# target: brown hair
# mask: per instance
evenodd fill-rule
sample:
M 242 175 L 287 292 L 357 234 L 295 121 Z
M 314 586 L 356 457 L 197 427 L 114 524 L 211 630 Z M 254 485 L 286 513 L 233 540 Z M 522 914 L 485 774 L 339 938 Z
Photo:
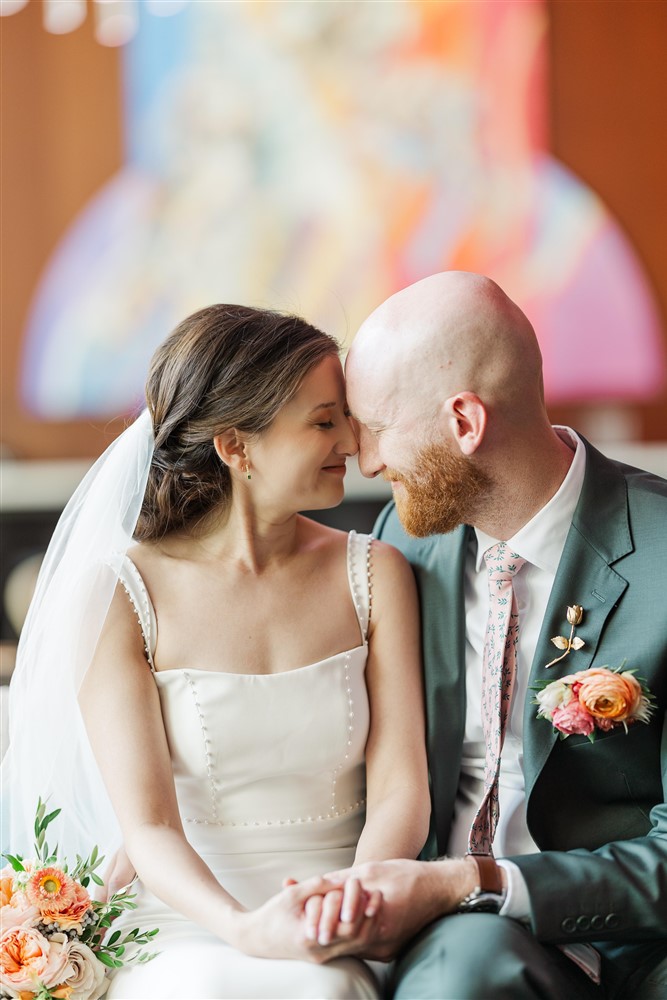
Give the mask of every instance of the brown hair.
M 296 316 L 235 305 L 218 304 L 200 310 L 181 322 L 153 355 L 146 385 L 146 399 L 153 423 L 155 446 L 144 499 L 134 535 L 137 540 L 152 540 L 174 530 L 190 527 L 216 507 L 230 503 L 232 487 L 230 471 L 216 453 L 212 438 L 231 427 L 248 434 L 258 434 L 270 425 L 281 408 L 294 396 L 307 373 L 326 357 L 339 353 L 336 340 Z

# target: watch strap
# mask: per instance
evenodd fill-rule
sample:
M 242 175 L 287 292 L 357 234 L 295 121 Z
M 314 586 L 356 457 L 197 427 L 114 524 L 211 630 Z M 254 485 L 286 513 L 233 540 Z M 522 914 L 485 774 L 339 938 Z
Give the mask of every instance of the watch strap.
M 493 893 L 503 896 L 504 892 L 502 876 L 502 870 L 492 855 L 468 853 L 467 857 L 473 858 L 477 866 L 480 891 L 486 893 Z

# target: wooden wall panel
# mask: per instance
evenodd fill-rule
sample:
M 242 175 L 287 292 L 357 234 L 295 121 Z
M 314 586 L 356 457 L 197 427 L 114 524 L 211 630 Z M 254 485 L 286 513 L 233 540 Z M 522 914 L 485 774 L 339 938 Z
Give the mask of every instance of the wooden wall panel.
M 0 284 L 0 332 L 2 341 L 0 422 L 3 447 L 17 457 L 76 457 L 98 454 L 113 437 L 113 428 L 92 426 L 86 423 L 44 423 L 35 421 L 21 408 L 17 384 L 21 335 L 36 282 L 48 258 L 71 219 L 122 163 L 122 139 L 119 109 L 120 79 L 120 55 L 118 50 L 102 47 L 94 40 L 91 17 L 72 34 L 54 35 L 45 32 L 41 22 L 41 3 L 33 0 L 16 15 L 0 18 L 1 161 L 0 170 L 1 225 Z
M 650 0 L 550 0 L 550 73 L 551 143 L 554 154 L 602 197 L 630 238 L 654 287 L 667 337 L 667 19 L 667 3 Z M 634 409 L 640 417 L 640 434 L 644 440 L 667 440 L 667 387 L 659 398 Z M 578 424 L 582 408 L 562 407 L 551 409 L 553 419 Z
M 117 50 L 105 48 L 94 42 L 90 18 L 77 32 L 62 36 L 49 35 L 41 26 L 41 3 L 32 0 L 20 14 L 0 19 L 1 150 L 1 196 L 0 315 L 2 350 L 0 361 L 1 433 L 4 448 L 18 457 L 80 457 L 98 454 L 117 430 L 116 424 L 47 424 L 34 421 L 22 410 L 16 389 L 20 340 L 31 296 L 41 270 L 68 222 L 123 161 L 120 115 L 120 56 Z M 549 0 L 552 122 L 552 145 L 556 155 L 601 195 L 632 239 L 654 285 L 663 316 L 667 320 L 667 199 L 664 191 L 667 174 L 667 133 L 664 122 L 667 99 L 667 3 L 644 0 Z M 660 399 L 635 408 L 643 439 L 667 439 L 667 390 Z M 552 417 L 577 424 L 587 416 L 578 408 L 552 408 Z

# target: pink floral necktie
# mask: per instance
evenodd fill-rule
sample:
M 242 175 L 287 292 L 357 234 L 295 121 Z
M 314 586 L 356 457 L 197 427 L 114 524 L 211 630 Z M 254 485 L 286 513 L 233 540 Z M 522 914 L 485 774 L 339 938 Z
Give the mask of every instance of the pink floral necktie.
M 484 647 L 482 683 L 482 720 L 486 746 L 484 797 L 473 822 L 468 840 L 468 851 L 474 853 L 492 854 L 492 846 L 499 815 L 499 796 L 498 787 L 501 756 L 510 709 L 516 670 L 516 650 L 519 632 L 517 604 L 513 589 L 513 578 L 527 561 L 508 549 L 506 542 L 500 542 L 490 548 L 484 555 L 487 568 L 490 603 Z

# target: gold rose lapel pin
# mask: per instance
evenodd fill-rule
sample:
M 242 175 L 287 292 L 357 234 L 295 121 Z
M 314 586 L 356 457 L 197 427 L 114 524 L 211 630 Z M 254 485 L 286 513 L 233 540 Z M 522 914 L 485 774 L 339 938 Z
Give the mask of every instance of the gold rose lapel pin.
M 558 636 L 552 638 L 551 641 L 557 648 L 564 650 L 562 654 L 547 664 L 545 669 L 552 666 L 565 658 L 569 654 L 572 649 L 577 650 L 581 649 L 585 644 L 583 640 L 575 635 L 575 627 L 579 625 L 583 619 L 584 610 L 582 606 L 576 604 L 567 607 L 567 622 L 571 625 L 570 637 Z

